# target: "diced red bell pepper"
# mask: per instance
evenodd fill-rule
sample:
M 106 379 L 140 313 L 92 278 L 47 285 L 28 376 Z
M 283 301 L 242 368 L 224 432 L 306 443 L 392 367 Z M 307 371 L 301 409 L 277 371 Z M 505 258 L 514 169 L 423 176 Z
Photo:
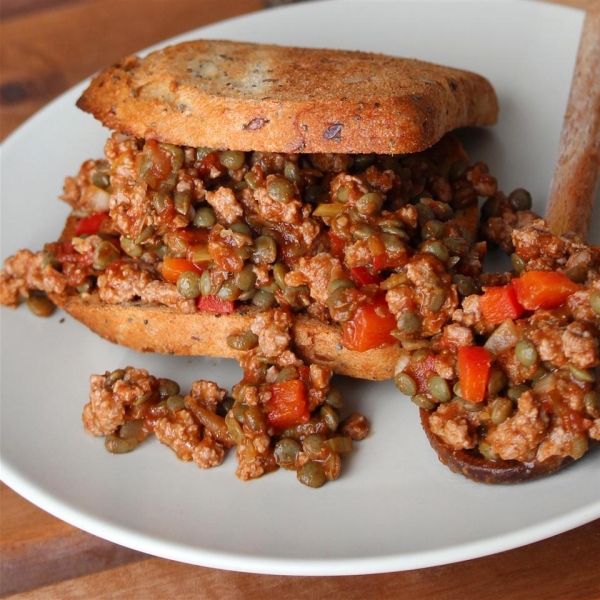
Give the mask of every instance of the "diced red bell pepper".
M 342 343 L 347 349 L 362 352 L 370 349 L 379 348 L 394 344 L 399 341 L 391 335 L 391 331 L 395 329 L 397 325 L 395 316 L 390 311 L 383 296 L 371 303 L 360 306 L 352 319 L 344 323 L 342 331 Z
M 528 271 L 521 274 L 519 278 L 514 279 L 511 283 L 515 290 L 518 302 L 527 310 L 548 309 L 558 308 L 566 301 L 569 296 L 581 289 L 580 285 L 574 282 L 563 273 L 552 271 Z
M 300 380 L 289 380 L 272 384 L 269 386 L 271 394 L 270 398 L 264 405 L 265 410 L 268 422 L 273 426 L 282 429 L 302 423 L 307 423 L 311 417 L 307 407 L 307 390 L 305 384 Z
M 352 267 L 350 270 L 350 276 L 353 282 L 360 287 L 367 285 L 374 284 L 379 284 L 382 280 L 381 276 L 378 275 L 368 268 L 363 266 L 356 267 Z
M 343 261 L 344 257 L 343 252 L 345 244 L 345 240 L 343 238 L 336 235 L 330 230 L 328 234 L 330 241 L 330 251 L 333 256 Z
M 203 270 L 199 266 L 188 260 L 183 258 L 166 257 L 163 262 L 161 269 L 161 273 L 164 279 L 175 284 L 181 274 L 186 271 L 192 271 L 201 274 Z
M 75 236 L 88 235 L 93 235 L 99 232 L 105 220 L 108 216 L 108 212 L 100 211 L 101 212 L 96 212 L 86 217 L 81 218 L 78 222 L 75 229 Z
M 485 399 L 486 395 L 492 360 L 490 354 L 485 348 L 478 346 L 463 346 L 458 349 L 458 361 L 459 381 L 462 397 L 471 402 L 481 402 Z
M 225 300 L 216 295 L 210 295 L 206 296 L 200 296 L 197 303 L 198 309 L 210 312 L 224 314 L 229 314 L 235 311 L 235 302 L 232 300 Z
M 480 308 L 486 321 L 493 324 L 500 324 L 509 318 L 514 320 L 519 318 L 524 313 L 524 308 L 517 299 L 516 292 L 512 285 L 499 286 L 487 288 L 479 299 Z

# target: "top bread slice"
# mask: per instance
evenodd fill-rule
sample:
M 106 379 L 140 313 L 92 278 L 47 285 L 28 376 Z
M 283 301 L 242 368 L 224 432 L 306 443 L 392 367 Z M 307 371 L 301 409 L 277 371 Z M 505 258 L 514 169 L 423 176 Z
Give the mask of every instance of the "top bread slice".
M 483 77 L 473 73 L 420 61 L 364 52 L 288 47 L 217 40 L 199 40 L 174 45 L 152 53 L 144 58 L 128 57 L 97 75 L 76 104 L 97 118 L 107 127 L 133 136 L 186 146 L 247 151 L 322 153 L 371 153 L 390 154 L 411 153 L 427 149 L 449 131 L 460 127 L 493 124 L 497 119 L 498 103 L 492 85 Z

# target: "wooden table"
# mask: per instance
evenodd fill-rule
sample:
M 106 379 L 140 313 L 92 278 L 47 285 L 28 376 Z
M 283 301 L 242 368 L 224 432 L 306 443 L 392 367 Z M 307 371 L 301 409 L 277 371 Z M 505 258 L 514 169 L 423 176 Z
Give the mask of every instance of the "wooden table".
M 600 598 L 600 520 L 553 538 L 512 551 L 457 564 L 399 573 L 368 576 L 308 578 L 252 575 L 195 567 L 152 557 L 114 545 L 77 529 L 38 509 L 2 484 L 0 488 L 0 596 L 14 598 L 232 598 L 259 599 L 270 597 L 281 599 L 328 598 L 467 598 L 506 599 L 556 598 L 583 599 Z M 0 0 L 0 135 L 2 139 L 27 118 L 54 97 L 113 60 L 181 32 L 223 19 L 264 8 L 264 0 Z M 578 8 L 600 0 L 563 0 Z

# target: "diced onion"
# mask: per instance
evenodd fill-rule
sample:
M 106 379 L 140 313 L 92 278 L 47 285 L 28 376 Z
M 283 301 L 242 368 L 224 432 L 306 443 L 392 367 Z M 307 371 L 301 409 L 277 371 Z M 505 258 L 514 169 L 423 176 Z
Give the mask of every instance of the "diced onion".
M 410 354 L 405 351 L 401 351 L 400 356 L 396 364 L 394 373 L 397 374 L 403 372 L 410 362 Z
M 554 373 L 550 373 L 537 380 L 534 386 L 535 391 L 540 394 L 546 394 L 552 391 L 556 388 L 556 377 Z
M 516 345 L 519 340 L 519 333 L 517 327 L 512 319 L 507 319 L 498 326 L 485 343 L 484 347 L 493 357 L 497 356 Z
M 82 198 L 82 204 L 95 212 L 105 212 L 109 210 L 110 193 L 105 190 L 92 184 L 87 187 Z

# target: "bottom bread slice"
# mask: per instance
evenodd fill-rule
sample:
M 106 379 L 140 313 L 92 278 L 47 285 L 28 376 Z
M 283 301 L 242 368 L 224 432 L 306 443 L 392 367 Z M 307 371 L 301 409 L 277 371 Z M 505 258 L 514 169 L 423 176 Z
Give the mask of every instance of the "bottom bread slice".
M 575 462 L 573 458 L 566 456 L 553 456 L 542 462 L 535 461 L 527 462 L 500 460 L 490 460 L 475 452 L 467 450 L 456 450 L 448 445 L 431 430 L 429 419 L 432 413 L 428 410 L 420 409 L 421 423 L 431 445 L 437 454 L 440 461 L 452 471 L 475 481 L 491 484 L 506 484 L 521 483 L 550 475 Z M 594 440 L 590 440 L 590 450 L 598 446 Z
M 239 358 L 243 352 L 231 348 L 227 342 L 227 337 L 249 331 L 254 317 L 258 311 L 252 307 L 242 307 L 230 314 L 220 314 L 203 311 L 188 314 L 163 306 L 138 303 L 114 304 L 103 303 L 96 294 L 51 295 L 51 299 L 71 316 L 105 339 L 140 352 L 151 352 L 180 355 L 198 355 L 228 358 Z M 297 354 L 307 363 L 316 363 L 332 368 L 336 373 L 362 379 L 375 380 L 393 379 L 395 367 L 401 352 L 400 344 L 362 352 L 352 351 L 343 347 L 341 341 L 341 329 L 304 315 L 295 315 L 292 329 L 293 343 Z

